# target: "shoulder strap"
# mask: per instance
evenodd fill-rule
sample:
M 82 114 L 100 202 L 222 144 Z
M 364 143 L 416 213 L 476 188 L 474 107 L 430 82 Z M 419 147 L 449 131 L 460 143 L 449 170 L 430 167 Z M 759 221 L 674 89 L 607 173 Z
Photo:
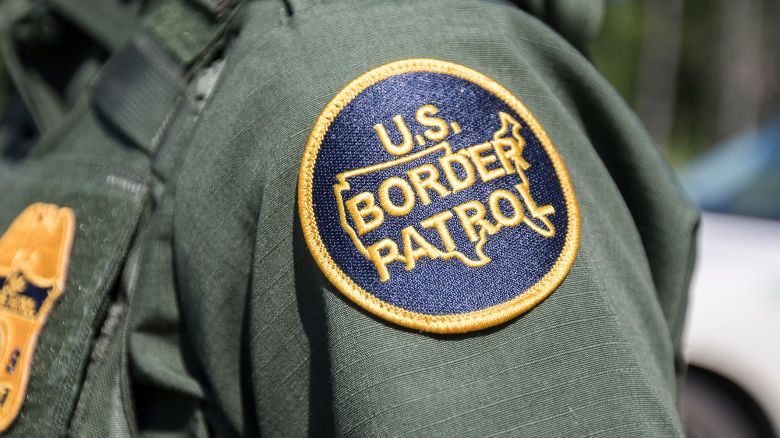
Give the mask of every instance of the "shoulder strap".
M 136 144 L 151 154 L 155 153 L 170 118 L 191 75 L 210 59 L 223 42 L 236 11 L 239 1 L 228 2 L 215 0 L 162 0 L 153 5 L 142 21 L 141 30 L 113 55 L 100 72 L 93 86 L 92 94 L 96 107 L 107 120 Z

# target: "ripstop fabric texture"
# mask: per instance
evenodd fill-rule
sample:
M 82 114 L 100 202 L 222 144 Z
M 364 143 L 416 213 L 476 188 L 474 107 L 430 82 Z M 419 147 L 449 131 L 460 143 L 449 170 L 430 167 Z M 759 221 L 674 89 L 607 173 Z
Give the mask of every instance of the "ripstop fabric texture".
M 33 364 L 27 401 L 9 436 L 259 436 L 650 436 L 683 436 L 676 400 L 683 368 L 680 341 L 698 212 L 683 195 L 676 178 L 629 108 L 582 54 L 578 35 L 562 37 L 554 26 L 514 4 L 492 1 L 443 0 L 386 2 L 362 0 L 269 2 L 249 2 L 240 13 L 240 31 L 227 49 L 220 78 L 204 105 L 191 89 L 179 101 L 154 154 L 121 135 L 97 115 L 89 94 L 23 160 L 0 160 L 0 180 L 7 193 L 0 201 L 0 229 L 31 202 L 50 202 L 74 209 L 77 225 L 69 281 L 42 334 Z M 322 109 L 350 80 L 379 65 L 406 58 L 434 58 L 458 63 L 490 76 L 522 100 L 549 135 L 571 175 L 582 218 L 581 246 L 571 271 L 554 293 L 530 311 L 503 325 L 466 335 L 433 335 L 405 329 L 374 317 L 342 297 L 319 271 L 303 239 L 296 208 L 297 172 L 309 132 Z

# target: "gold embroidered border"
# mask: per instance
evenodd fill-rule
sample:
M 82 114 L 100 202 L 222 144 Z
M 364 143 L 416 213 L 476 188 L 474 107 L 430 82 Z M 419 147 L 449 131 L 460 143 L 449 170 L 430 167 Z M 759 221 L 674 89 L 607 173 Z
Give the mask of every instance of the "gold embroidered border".
M 445 61 L 430 59 L 407 59 L 389 63 L 368 71 L 345 86 L 327 105 L 316 121 L 306 144 L 298 179 L 298 203 L 300 219 L 305 239 L 316 262 L 329 280 L 352 301 L 366 310 L 382 318 L 406 327 L 440 334 L 463 333 L 491 327 L 507 321 L 529 310 L 552 293 L 567 275 L 577 254 L 580 238 L 580 222 L 579 209 L 569 175 L 559 155 L 545 131 L 522 102 L 508 90 L 489 77 L 469 68 Z M 498 97 L 514 110 L 527 124 L 540 141 L 553 164 L 562 189 L 567 208 L 568 224 L 564 245 L 560 255 L 548 273 L 531 287 L 513 299 L 491 307 L 461 314 L 434 315 L 413 312 L 385 302 L 365 290 L 341 270 L 329 254 L 322 241 L 314 213 L 312 194 L 314 169 L 321 144 L 331 124 L 343 108 L 365 89 L 387 78 L 410 72 L 429 72 L 450 75 L 466 80 L 485 89 Z

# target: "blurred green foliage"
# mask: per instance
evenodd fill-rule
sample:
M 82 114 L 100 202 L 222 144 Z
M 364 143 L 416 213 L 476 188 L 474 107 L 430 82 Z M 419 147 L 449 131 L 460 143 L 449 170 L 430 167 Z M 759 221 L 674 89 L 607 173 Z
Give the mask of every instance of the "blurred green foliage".
M 590 47 L 593 62 L 627 101 L 632 102 L 635 97 L 635 88 L 638 75 L 639 50 L 641 41 L 641 28 L 642 24 L 640 3 L 632 1 L 621 1 L 617 2 L 609 2 L 600 35 Z
M 640 77 L 655 74 L 657 69 L 670 67 L 641 62 L 643 54 L 658 36 L 645 19 L 651 13 L 662 14 L 673 5 L 678 5 L 681 12 L 675 25 L 680 35 L 673 48 L 663 47 L 678 55 L 677 62 L 672 64 L 674 81 L 669 112 L 671 126 L 665 132 L 653 132 L 650 122 L 651 134 L 676 165 L 730 137 L 757 127 L 764 121 L 780 113 L 780 28 L 776 25 L 780 20 L 780 3 L 776 0 L 649 0 L 607 0 L 606 16 L 601 34 L 591 47 L 592 61 L 630 105 L 636 109 L 646 123 L 654 115 L 643 113 L 639 107 L 642 95 L 653 97 L 652 90 L 642 90 Z

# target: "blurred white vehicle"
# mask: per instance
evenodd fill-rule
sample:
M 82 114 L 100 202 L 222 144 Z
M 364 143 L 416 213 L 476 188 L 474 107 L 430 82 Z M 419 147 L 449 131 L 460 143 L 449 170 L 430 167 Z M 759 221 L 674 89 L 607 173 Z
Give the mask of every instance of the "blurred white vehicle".
M 689 375 L 683 394 L 683 411 L 689 436 L 693 438 L 716 437 L 777 437 L 780 430 L 780 119 L 760 130 L 740 137 L 719 147 L 687 168 L 683 174 L 687 189 L 704 211 L 700 228 L 697 268 L 693 277 L 685 339 L 686 353 L 690 364 Z

